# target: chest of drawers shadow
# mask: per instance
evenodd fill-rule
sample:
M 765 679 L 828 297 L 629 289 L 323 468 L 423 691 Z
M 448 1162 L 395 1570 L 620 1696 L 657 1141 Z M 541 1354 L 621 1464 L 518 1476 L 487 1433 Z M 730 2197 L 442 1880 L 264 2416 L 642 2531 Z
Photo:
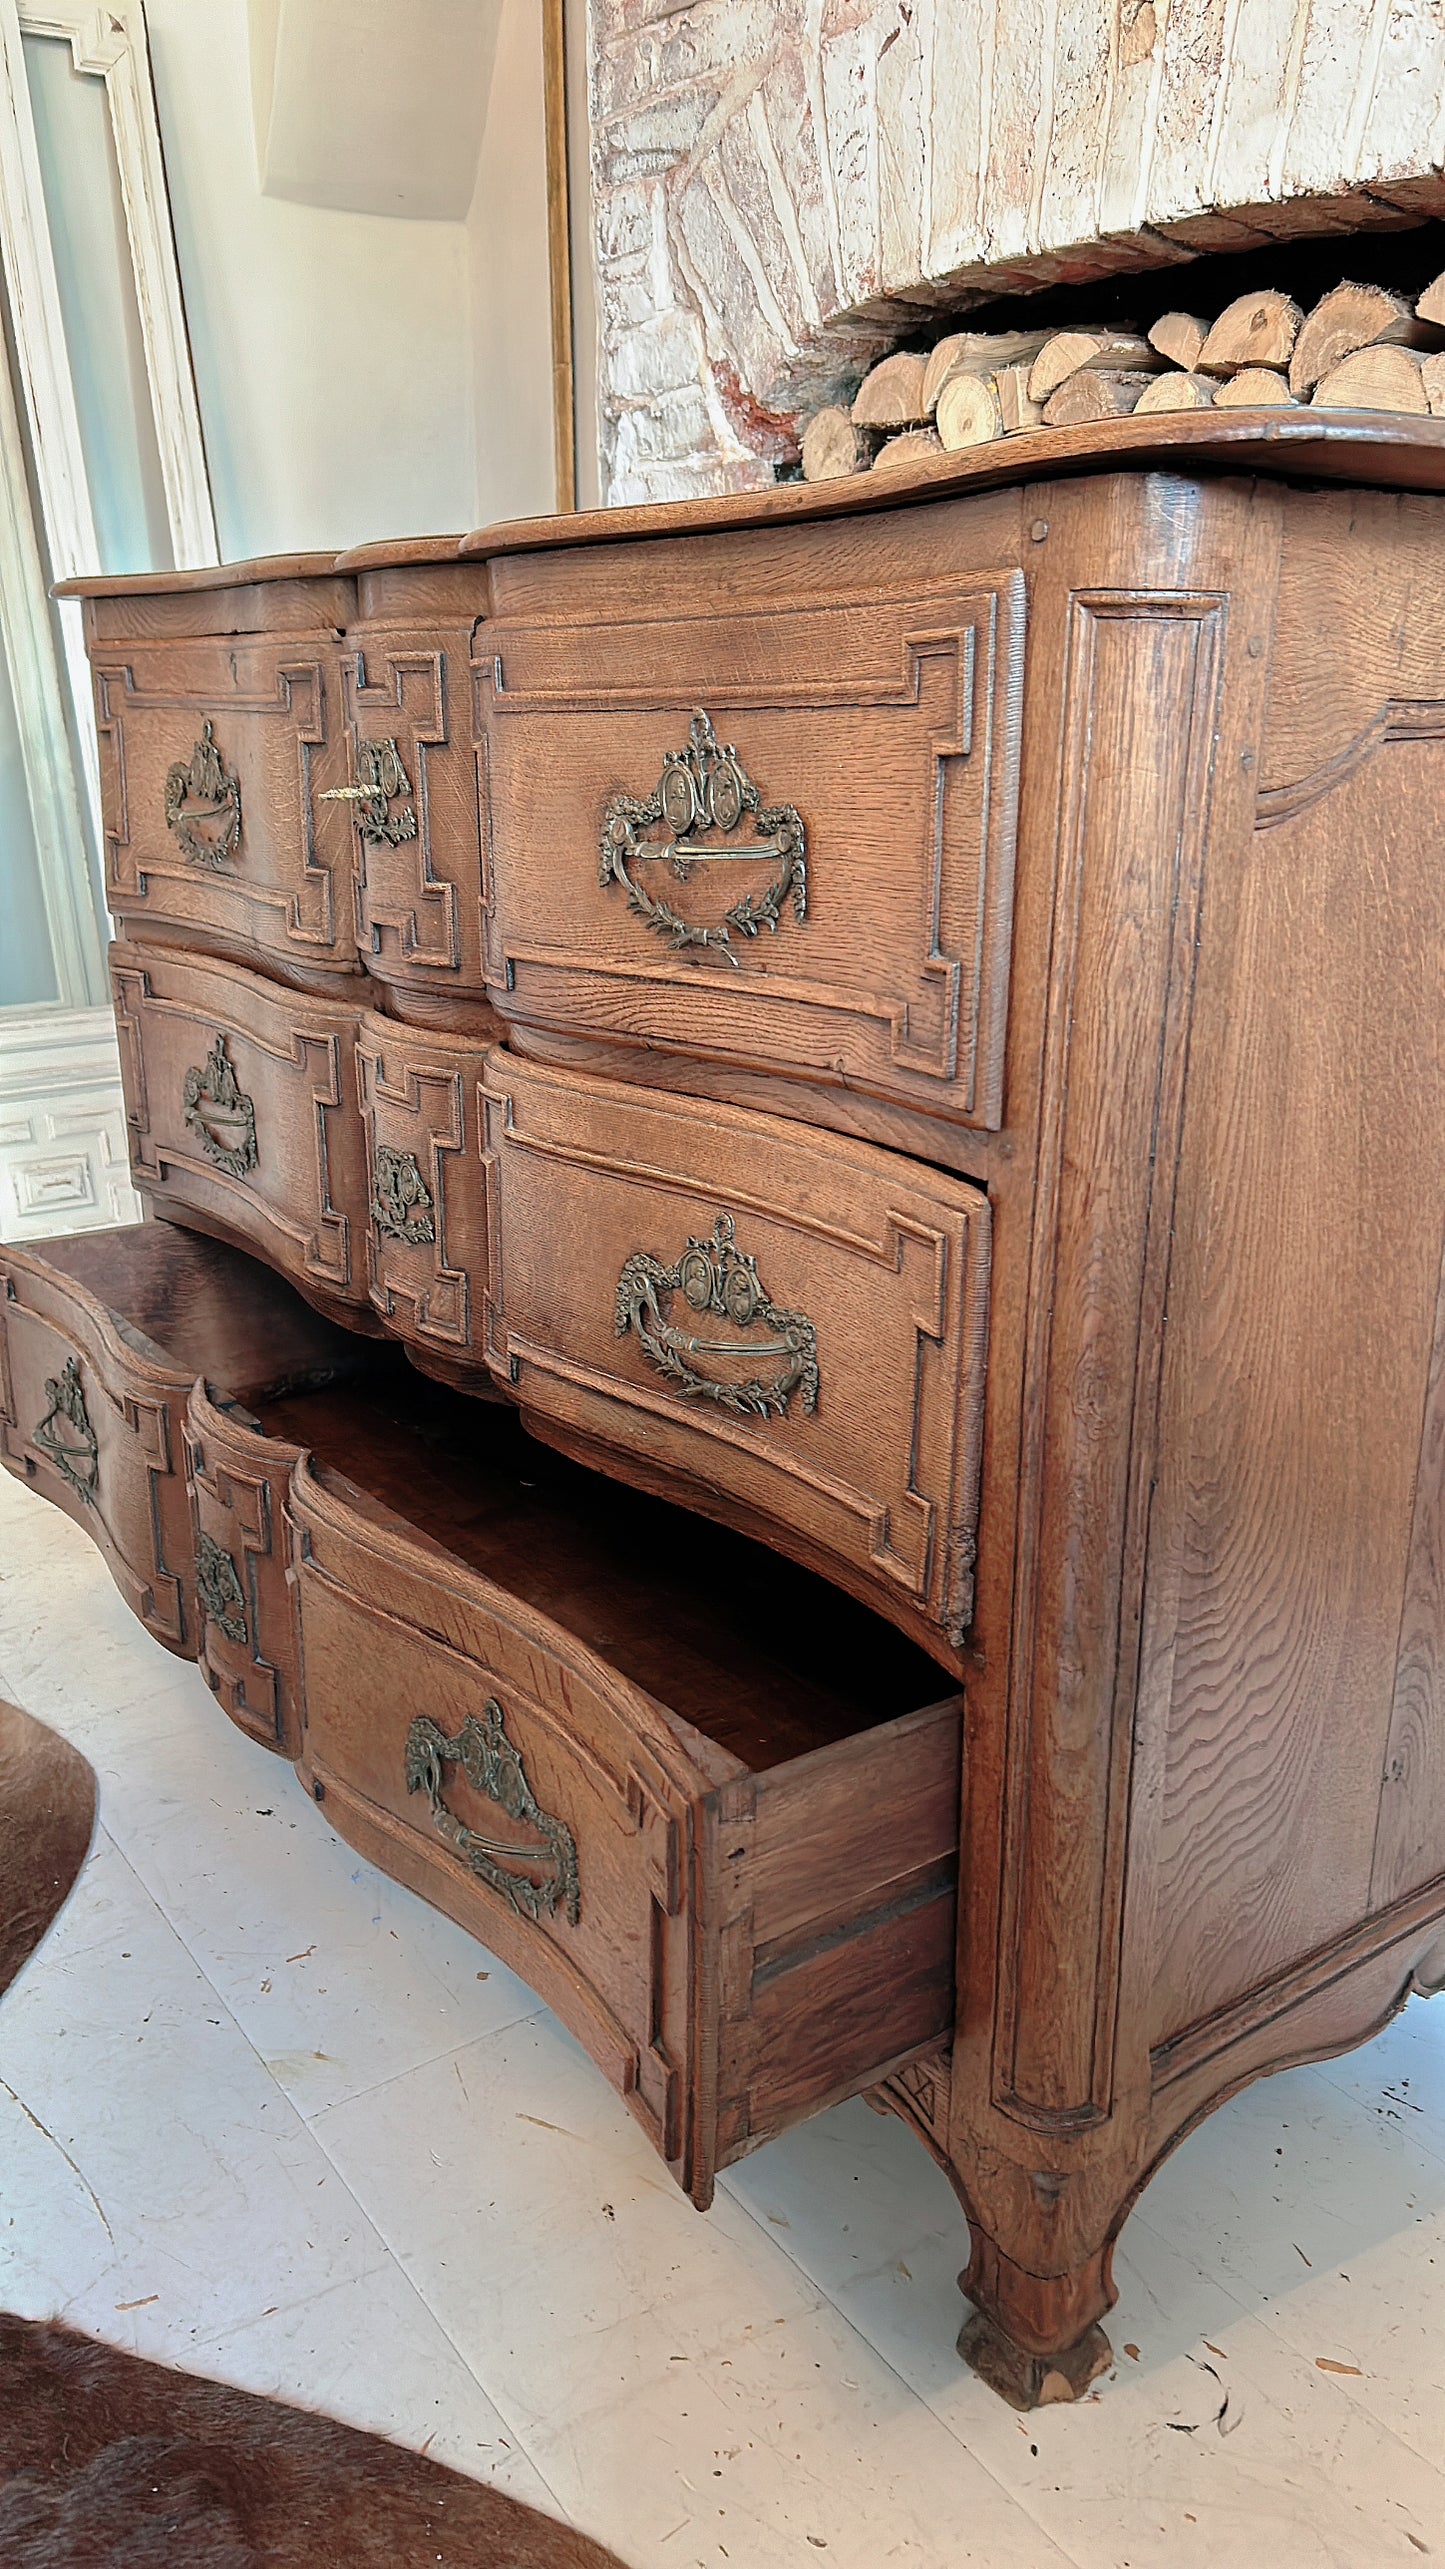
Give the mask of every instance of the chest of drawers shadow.
M 133 1457 L 135 1540 L 56 1475 L 68 1360 L 30 1359 L 9 1456 L 91 1523 L 154 1629 L 202 1657 L 226 1708 L 298 1757 L 347 1831 L 529 1969 L 633 2103 L 685 2183 L 826 2098 L 870 2086 L 948 2168 L 972 2231 L 964 2352 L 1012 2399 L 1076 2395 L 1105 2363 L 1112 2241 L 1157 2160 L 1222 2096 L 1270 2067 L 1348 2046 L 1445 1971 L 1445 1711 L 1442 1707 L 1442 912 L 1436 816 L 1445 779 L 1445 431 L 1343 414 L 1197 414 L 1038 435 L 898 474 L 167 578 L 83 584 L 102 724 L 115 988 L 137 1187 L 200 1256 L 267 1260 L 389 1401 L 398 1452 L 439 1401 L 469 1465 L 523 1450 L 610 1503 L 509 1549 L 520 1479 L 439 1483 L 416 1521 L 353 1406 L 237 1423 L 248 1384 L 201 1363 L 170 1446 Z M 860 1634 L 831 1734 L 761 1763 L 750 1726 L 776 1694 L 756 1658 L 721 1685 L 744 1727 L 723 1737 L 667 1662 L 613 1662 L 587 1618 L 599 1524 L 623 1543 L 638 1625 L 685 1567 L 693 1616 L 721 1612 L 728 1560 L 751 1565 L 700 1655 L 778 1646 L 837 1702 L 836 1634 Z M 166 1471 L 248 1595 L 245 1645 L 187 1620 L 184 1513 Z M 488 1799 L 535 1851 L 524 1896 L 478 1869 Z M 78 1288 L 14 1259 L 7 1341 Z M 318 1672 L 365 1641 L 378 1698 L 348 1707 Z M 397 1760 L 429 1702 L 446 1706 L 400 1781 Z M 195 1293 L 245 1301 L 233 1263 Z

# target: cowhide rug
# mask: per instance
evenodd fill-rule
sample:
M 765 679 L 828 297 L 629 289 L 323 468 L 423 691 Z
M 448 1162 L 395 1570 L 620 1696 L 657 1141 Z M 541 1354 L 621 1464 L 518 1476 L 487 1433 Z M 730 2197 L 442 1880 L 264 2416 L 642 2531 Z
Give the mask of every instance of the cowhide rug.
M 615 2555 L 495 2490 L 376 2437 L 312 2414 L 136 2358 L 53 2324 L 0 2314 L 0 2569 L 623 2569 Z M 96 1779 L 85 1757 L 34 1718 L 0 1702 L 0 1992 L 7 1988 L 62 1906 L 84 1862 L 94 1824 Z
M 62 1907 L 84 1863 L 94 1827 L 96 1796 L 94 1772 L 85 1757 L 51 1729 L 6 1702 L 0 1701 L 0 1994 L 9 1986 Z
M 141 2360 L 54 2325 L 0 2315 L 0 2560 L 6 2569 L 623 2569 L 614 2554 L 499 2492 L 381 2439 L 297 2409 Z

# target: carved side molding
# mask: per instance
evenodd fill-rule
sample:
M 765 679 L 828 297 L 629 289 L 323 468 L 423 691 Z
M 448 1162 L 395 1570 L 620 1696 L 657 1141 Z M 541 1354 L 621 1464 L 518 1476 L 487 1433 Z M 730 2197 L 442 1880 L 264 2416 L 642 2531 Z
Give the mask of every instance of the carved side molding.
M 213 723 L 207 718 L 189 761 L 173 763 L 167 773 L 164 808 L 166 823 L 190 862 L 220 870 L 235 854 L 241 835 L 241 800 L 238 776 L 226 767 L 214 739 Z
M 701 1400 L 735 1413 L 763 1417 L 784 1415 L 796 1391 L 804 1414 L 815 1413 L 819 1390 L 816 1329 L 803 1313 L 776 1308 L 760 1281 L 756 1258 L 737 1249 L 732 1216 L 718 1215 L 711 1240 L 690 1239 L 680 1259 L 669 1268 L 647 1251 L 632 1252 L 623 1266 L 616 1291 L 616 1334 L 621 1337 L 634 1330 L 644 1355 L 684 1397 Z M 755 1373 L 740 1381 L 731 1373 L 702 1370 L 699 1357 L 721 1368 L 756 1362 L 758 1341 L 685 1331 L 671 1322 L 672 1296 L 680 1290 L 692 1313 L 728 1320 L 740 1334 L 759 1327 L 778 1343 L 779 1368 L 770 1378 Z
M 580 1890 L 576 1844 L 565 1824 L 542 1810 L 526 1777 L 520 1754 L 507 1736 L 502 1707 L 495 1698 L 487 1700 L 481 1719 L 469 1714 L 453 1738 L 427 1715 L 413 1720 L 405 1743 L 405 1779 L 407 1792 L 425 1791 L 435 1827 L 477 1878 L 501 1895 L 517 1913 L 535 1922 L 561 1909 L 573 1926 L 580 1918 Z M 448 1807 L 443 1792 L 446 1765 L 458 1763 L 469 1782 L 521 1830 L 534 1836 L 494 1837 L 467 1827 Z
M 98 1442 L 85 1400 L 77 1357 L 69 1357 L 59 1376 L 46 1380 L 45 1389 L 49 1405 L 33 1433 L 32 1443 L 47 1456 L 70 1488 L 88 1505 L 95 1505 L 99 1475 Z
M 661 777 L 648 798 L 615 793 L 604 808 L 600 842 L 600 880 L 604 889 L 620 883 L 634 912 L 676 952 L 697 948 L 720 952 L 738 969 L 732 934 L 754 939 L 763 927 L 774 934 L 787 906 L 800 924 L 807 913 L 806 829 L 797 809 L 787 804 L 766 807 L 731 744 L 718 743 L 710 716 L 700 707 L 692 716 L 686 748 L 665 752 Z M 713 921 L 685 917 L 667 898 L 648 889 L 636 871 L 640 865 L 665 864 L 679 886 L 688 882 L 696 866 L 724 862 L 770 862 L 776 868 L 763 891 L 743 895 Z M 642 834 L 659 822 L 667 835 L 654 839 Z M 752 820 L 752 835 L 734 837 L 746 817 Z

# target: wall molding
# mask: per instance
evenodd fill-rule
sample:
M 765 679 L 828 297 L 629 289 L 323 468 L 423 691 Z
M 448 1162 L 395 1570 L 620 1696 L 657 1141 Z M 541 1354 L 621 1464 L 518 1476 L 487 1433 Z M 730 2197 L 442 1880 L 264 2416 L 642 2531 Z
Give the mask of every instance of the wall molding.
M 81 610 L 75 601 L 61 602 L 56 634 L 35 518 L 38 511 L 51 580 L 94 573 L 100 557 L 45 201 L 24 51 L 26 34 L 68 41 L 77 72 L 104 80 L 116 155 L 175 564 L 193 568 L 218 560 L 215 522 L 179 279 L 141 0 L 0 0 L 0 246 L 18 380 L 0 383 L 0 601 L 56 987 L 62 1005 L 76 1010 L 104 999 L 103 933 L 93 885 L 91 847 L 101 841 L 98 754 Z M 71 723 L 80 750 L 78 782 L 71 747 Z
M 5 0 L 7 15 L 13 7 L 22 33 L 66 40 L 77 72 L 102 78 L 105 84 L 136 291 L 154 424 L 176 568 L 202 567 L 219 561 L 216 526 L 174 241 L 142 0 L 15 0 Z M 76 570 L 95 568 L 95 550 Z
M 140 1220 L 142 1207 L 130 1183 L 126 1120 L 115 1026 L 108 1007 L 0 1009 L 0 1239 L 19 1242 Z

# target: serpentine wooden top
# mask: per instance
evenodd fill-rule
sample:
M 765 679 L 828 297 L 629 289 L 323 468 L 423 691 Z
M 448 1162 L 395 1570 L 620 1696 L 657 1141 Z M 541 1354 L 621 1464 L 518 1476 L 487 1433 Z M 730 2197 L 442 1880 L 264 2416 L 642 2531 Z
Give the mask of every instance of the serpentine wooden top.
M 787 483 L 754 492 L 518 519 L 466 534 L 384 540 L 339 552 L 281 555 L 197 570 L 72 578 L 56 586 L 57 597 L 132 596 L 491 558 L 519 552 L 754 527 L 897 508 L 916 501 L 1115 469 L 1180 473 L 1227 472 L 1445 494 L 1445 420 L 1304 408 L 1294 411 L 1176 413 L 1122 418 L 1071 429 L 1038 429 L 955 454 L 944 454 L 823 484 Z

